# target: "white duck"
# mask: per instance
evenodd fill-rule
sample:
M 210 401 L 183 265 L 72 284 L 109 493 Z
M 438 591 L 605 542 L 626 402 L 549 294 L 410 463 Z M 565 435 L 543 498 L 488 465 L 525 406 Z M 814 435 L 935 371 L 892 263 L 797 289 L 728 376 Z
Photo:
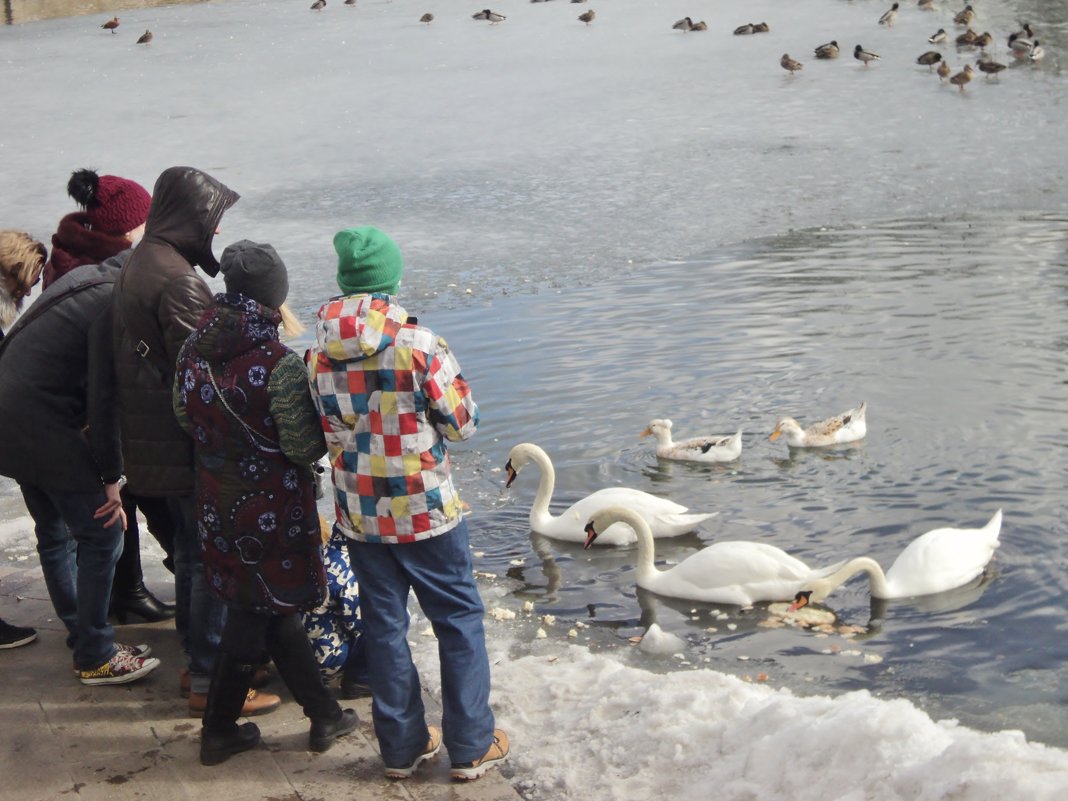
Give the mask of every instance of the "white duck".
M 576 502 L 562 514 L 554 517 L 549 511 L 549 503 L 555 486 L 555 472 L 548 455 L 538 446 L 531 443 L 521 443 L 512 448 L 505 468 L 508 475 L 506 486 L 510 488 L 518 473 L 531 461 L 542 471 L 538 488 L 529 516 L 531 529 L 537 533 L 556 539 L 573 542 L 585 542 L 584 525 L 597 510 L 610 506 L 625 506 L 634 510 L 647 524 L 652 536 L 661 537 L 677 536 L 694 530 L 700 522 L 712 517 L 714 513 L 688 513 L 687 508 L 670 500 L 639 490 L 623 487 L 614 487 L 601 489 Z M 611 530 L 603 532 L 602 545 L 625 545 L 635 542 L 635 534 L 625 526 L 614 526 Z
M 671 419 L 655 419 L 650 422 L 648 427 L 641 432 L 640 437 L 652 435 L 656 440 L 656 455 L 665 459 L 704 462 L 726 462 L 738 459 L 741 453 L 742 443 L 742 430 L 737 431 L 733 436 L 718 436 L 700 437 L 674 442 L 671 435 L 672 423 Z
M 927 532 L 914 539 L 900 554 L 885 574 L 878 563 L 869 557 L 859 557 L 846 561 L 837 571 L 806 584 L 796 597 L 792 608 L 799 608 L 809 603 L 817 603 L 859 572 L 867 572 L 872 596 L 881 599 L 897 599 L 941 593 L 963 586 L 981 575 L 999 544 L 1002 512 L 999 508 L 985 526 L 979 529 L 939 528 Z
M 790 417 L 784 417 L 779 419 L 773 432 L 770 436 L 770 440 L 775 441 L 781 434 L 785 439 L 787 445 L 794 448 L 821 447 L 858 441 L 866 436 L 866 423 L 865 419 L 866 405 L 863 401 L 858 407 L 842 414 L 811 425 L 803 429 L 797 421 Z
M 628 508 L 613 506 L 595 512 L 586 527 L 587 539 L 584 547 L 588 549 L 604 532 L 621 523 L 634 531 L 638 544 L 636 571 L 636 585 L 659 595 L 690 600 L 746 606 L 762 601 L 780 601 L 791 598 L 814 581 L 836 571 L 843 563 L 815 570 L 778 548 L 764 543 L 740 541 L 720 541 L 699 550 L 668 570 L 660 570 L 655 566 L 654 542 L 648 526 L 642 517 Z

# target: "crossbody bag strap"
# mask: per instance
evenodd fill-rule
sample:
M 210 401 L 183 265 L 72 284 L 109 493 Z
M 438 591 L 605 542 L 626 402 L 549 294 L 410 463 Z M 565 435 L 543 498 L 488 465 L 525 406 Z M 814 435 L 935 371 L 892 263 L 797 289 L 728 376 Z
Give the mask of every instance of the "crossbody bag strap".
M 40 299 L 24 314 L 20 317 L 0 342 L 0 356 L 7 346 L 14 338 L 34 321 L 57 304 L 87 289 L 114 281 L 113 276 L 97 276 L 74 285 L 46 300 Z
M 215 380 L 209 363 L 205 360 L 204 364 L 211 384 L 224 408 L 249 434 L 255 447 L 261 451 L 273 453 L 281 453 L 281 449 L 278 443 L 247 425 L 230 407 Z M 262 445 L 265 441 L 268 445 Z
M 141 334 L 130 323 L 130 318 L 127 314 L 122 301 L 122 292 L 123 274 L 117 280 L 117 297 L 114 305 L 122 321 L 125 332 L 131 340 L 135 340 L 134 349 L 148 367 L 158 378 L 163 385 L 168 383 L 168 372 L 166 359 L 162 355 L 162 348 L 152 349 Z

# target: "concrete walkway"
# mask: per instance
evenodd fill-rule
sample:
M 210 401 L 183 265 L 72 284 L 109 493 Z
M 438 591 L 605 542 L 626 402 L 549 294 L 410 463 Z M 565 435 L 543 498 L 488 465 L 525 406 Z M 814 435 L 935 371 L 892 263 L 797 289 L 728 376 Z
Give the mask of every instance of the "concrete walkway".
M 0 616 L 12 624 L 34 626 L 39 639 L 28 646 L 0 651 L 0 801 L 64 801 L 69 799 L 167 801 L 186 799 L 193 801 L 351 801 L 365 798 L 397 801 L 519 801 L 520 797 L 506 779 L 507 764 L 472 783 L 451 782 L 445 749 L 411 779 L 397 782 L 384 779 L 370 720 L 370 699 L 341 702 L 356 709 L 362 722 L 356 732 L 339 740 L 325 755 L 307 752 L 308 722 L 277 678 L 265 689 L 282 694 L 286 700 L 277 712 L 255 718 L 264 739 L 258 748 L 212 768 L 201 767 L 198 760 L 200 721 L 187 716 L 186 702 L 179 697 L 177 670 L 182 664 L 173 623 L 116 626 L 118 641 L 132 644 L 147 643 L 163 664 L 145 679 L 128 685 L 87 687 L 74 677 L 63 626 L 54 615 L 33 549 L 21 547 L 0 554 Z M 174 595 L 163 590 L 167 574 L 145 556 L 146 583 L 164 599 Z M 431 722 L 439 723 L 439 704 L 426 698 Z M 26 529 L 26 541 L 33 542 L 32 532 Z

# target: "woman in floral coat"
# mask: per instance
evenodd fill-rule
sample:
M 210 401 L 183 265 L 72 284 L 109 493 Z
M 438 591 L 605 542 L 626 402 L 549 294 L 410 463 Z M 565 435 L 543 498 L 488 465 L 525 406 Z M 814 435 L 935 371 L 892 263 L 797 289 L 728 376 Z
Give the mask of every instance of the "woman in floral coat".
M 255 669 L 265 651 L 311 722 L 310 749 L 325 752 L 337 737 L 354 730 L 357 720 L 353 710 L 342 710 L 324 685 L 298 613 L 316 607 L 323 597 L 325 581 L 311 464 L 325 452 L 325 445 L 310 397 L 302 359 L 279 341 L 278 327 L 289 310 L 281 311 L 289 288 L 284 264 L 271 246 L 242 241 L 225 249 L 221 264 L 228 292 L 218 295 L 178 354 L 173 403 L 179 423 L 193 437 L 196 463 L 195 489 L 198 535 L 209 586 L 226 604 L 227 616 L 204 715 L 200 759 L 211 766 L 259 743 L 259 731 L 254 723 L 236 724 Z

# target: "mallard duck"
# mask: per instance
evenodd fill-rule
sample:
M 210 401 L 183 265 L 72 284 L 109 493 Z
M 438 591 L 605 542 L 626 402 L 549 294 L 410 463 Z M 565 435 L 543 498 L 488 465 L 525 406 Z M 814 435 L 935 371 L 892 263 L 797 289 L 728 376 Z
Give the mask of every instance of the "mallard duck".
M 310 10 L 322 10 L 326 5 L 326 0 L 315 0 L 310 7 Z
M 816 59 L 836 59 L 839 55 L 839 49 L 836 39 L 815 48 L 814 52 Z
M 136 44 L 148 44 L 153 40 L 153 35 L 150 30 L 146 29 L 146 31 L 137 39 Z
M 1028 57 L 1029 61 L 1033 63 L 1041 60 L 1044 58 L 1045 52 L 1037 39 L 1034 42 Z
M 854 58 L 862 62 L 867 69 L 869 62 L 876 60 L 880 60 L 880 56 L 872 51 L 866 50 L 859 44 L 857 44 L 854 50 Z
M 792 58 L 786 53 L 784 53 L 780 60 L 781 67 L 786 70 L 792 75 L 796 72 L 803 69 L 803 64 L 800 62 Z
M 917 57 L 916 62 L 921 65 L 925 65 L 929 66 L 929 69 L 933 70 L 935 65 L 942 60 L 942 54 L 936 51 L 927 51 Z
M 935 7 L 934 0 L 918 0 L 917 5 L 918 9 L 924 11 L 934 11 Z
M 815 570 L 779 548 L 765 543 L 745 541 L 717 541 L 691 554 L 668 570 L 659 570 L 655 564 L 655 544 L 647 522 L 633 510 L 619 505 L 594 512 L 585 528 L 587 534 L 584 546 L 587 550 L 614 526 L 623 526 L 634 532 L 638 547 L 635 569 L 636 585 L 661 596 L 713 603 L 747 606 L 764 601 L 778 601 L 796 598 L 798 593 L 810 587 L 821 587 L 816 582 L 842 569 L 846 562 Z
M 996 80 L 999 73 L 1007 68 L 1006 65 L 996 62 L 988 58 L 986 59 L 980 59 L 976 64 L 977 68 L 988 76 L 993 76 Z
M 974 46 L 982 50 L 991 45 L 993 40 L 992 35 L 988 32 L 983 32 L 976 37 L 973 43 Z
M 579 15 L 577 19 L 582 22 L 588 27 L 596 17 L 596 12 L 592 9 Z
M 752 34 L 767 32 L 771 31 L 767 22 L 760 22 L 752 25 Z
M 848 560 L 833 572 L 810 582 L 796 595 L 792 609 L 819 602 L 854 575 L 861 572 L 868 573 L 872 598 L 896 599 L 929 595 L 949 591 L 967 584 L 980 576 L 998 548 L 1003 511 L 999 508 L 986 525 L 978 529 L 941 528 L 929 531 L 916 538 L 902 551 L 885 574 L 877 562 L 869 557 L 859 557 Z
M 506 486 L 510 487 L 521 470 L 531 461 L 542 470 L 538 488 L 528 519 L 532 530 L 547 537 L 573 542 L 586 541 L 585 524 L 595 512 L 610 506 L 625 506 L 638 514 L 646 521 L 655 537 L 673 537 L 695 530 L 698 524 L 711 517 L 713 513 L 689 513 L 687 508 L 668 499 L 638 490 L 624 487 L 614 487 L 598 490 L 573 504 L 558 517 L 549 513 L 549 503 L 555 486 L 555 474 L 552 463 L 543 449 L 531 443 L 521 443 L 511 449 L 505 469 L 507 474 Z M 620 525 L 603 532 L 602 544 L 621 545 L 633 543 L 637 536 L 626 526 Z
M 974 21 L 976 16 L 973 7 L 969 4 L 954 16 L 954 24 L 962 26 L 969 26 Z
M 895 21 L 898 13 L 899 6 L 899 2 L 894 2 L 891 8 L 881 15 L 878 21 L 879 24 L 889 27 L 893 27 Z
M 1018 58 L 1026 58 L 1030 53 L 1034 45 L 1034 40 L 1023 37 L 1016 33 L 1014 33 L 1009 36 L 1008 46 L 1013 55 Z
M 505 15 L 493 11 L 489 9 L 485 9 L 473 15 L 473 19 L 480 20 L 487 20 L 492 24 L 496 24 L 506 19 Z
M 951 84 L 958 86 L 960 91 L 963 92 L 966 84 L 971 81 L 974 71 L 970 64 L 966 64 L 961 72 L 954 74 L 949 80 Z
M 694 22 L 690 30 L 695 32 L 706 31 L 708 27 L 706 21 L 699 21 L 695 23 Z
M 701 437 L 674 442 L 671 435 L 672 423 L 671 419 L 655 419 L 650 422 L 648 427 L 640 433 L 639 437 L 654 436 L 657 442 L 656 453 L 658 457 L 671 460 L 705 462 L 726 462 L 736 460 L 741 455 L 742 439 L 742 430 L 737 431 L 734 435 Z
M 120 23 L 119 18 L 116 16 L 99 26 L 103 29 L 108 30 L 113 34 L 117 31 L 116 30 Z
M 357 0 L 344 0 L 344 4 L 347 5 L 351 6 L 355 6 L 357 2 Z
M 424 13 L 421 17 L 419 21 L 428 25 L 434 20 L 434 14 L 427 12 L 429 13 Z
M 951 72 L 951 68 L 948 63 L 949 62 L 943 60 L 939 63 L 936 71 L 942 81 L 945 81 L 949 76 Z
M 969 27 L 965 32 L 957 36 L 955 42 L 958 47 L 962 47 L 973 46 L 978 38 L 978 34 Z
M 803 429 L 795 419 L 790 417 L 783 417 L 779 419 L 773 432 L 770 436 L 770 440 L 774 441 L 782 434 L 788 446 L 794 448 L 821 447 L 852 442 L 863 439 L 866 434 L 866 405 L 863 401 L 855 408 L 844 413 L 813 424 Z
M 687 16 L 675 22 L 672 27 L 675 30 L 680 30 L 687 33 L 693 26 L 692 19 Z
M 733 34 L 736 35 L 749 35 L 754 33 L 754 26 L 751 22 L 737 27 L 734 29 Z
M 932 44 L 944 43 L 947 40 L 948 36 L 944 28 L 939 28 L 932 36 L 928 37 L 928 42 Z
M 1033 41 L 1035 34 L 1032 26 L 1028 23 L 1022 23 L 1022 29 L 1010 34 L 1008 38 L 1008 44 L 1011 48 L 1013 42 L 1017 39 L 1025 39 Z

